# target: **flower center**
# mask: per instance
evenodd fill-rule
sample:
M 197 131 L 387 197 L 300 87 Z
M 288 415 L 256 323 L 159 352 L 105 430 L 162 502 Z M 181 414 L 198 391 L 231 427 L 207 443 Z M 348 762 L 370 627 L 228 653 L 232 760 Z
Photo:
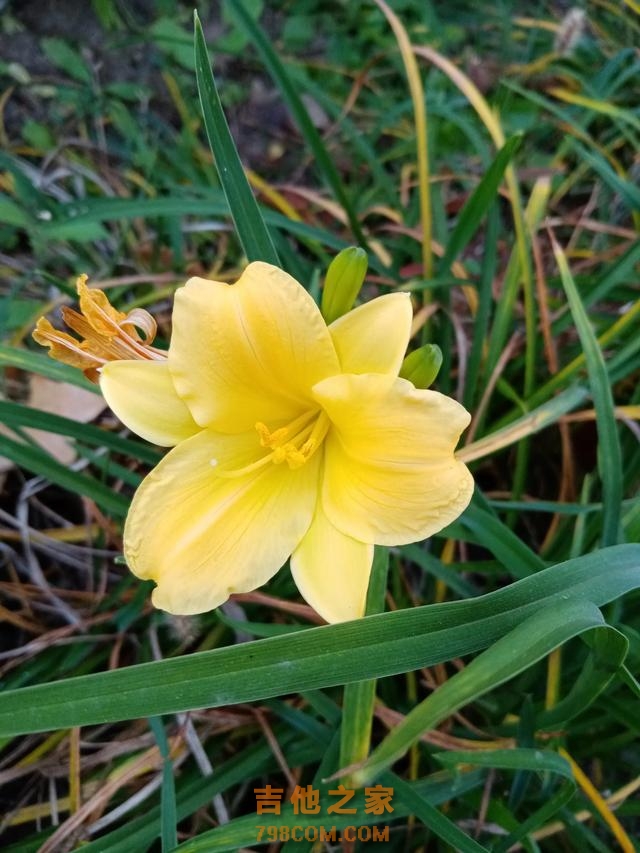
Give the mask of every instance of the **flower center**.
M 257 461 L 237 469 L 216 471 L 217 475 L 224 478 L 235 478 L 259 469 L 270 463 L 279 464 L 286 462 L 291 470 L 300 468 L 309 460 L 321 445 L 328 431 L 330 424 L 328 416 L 321 410 L 309 410 L 285 426 L 272 431 L 263 422 L 256 422 L 255 427 L 261 446 L 271 451 Z

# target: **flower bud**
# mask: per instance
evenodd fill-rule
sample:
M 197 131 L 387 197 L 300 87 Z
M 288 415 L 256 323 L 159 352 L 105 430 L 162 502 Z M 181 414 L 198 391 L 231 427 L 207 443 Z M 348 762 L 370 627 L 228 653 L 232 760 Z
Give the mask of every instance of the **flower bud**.
M 427 344 L 405 356 L 399 375 L 403 378 L 413 383 L 417 389 L 428 389 L 436 378 L 443 360 L 441 349 L 436 344 Z
M 358 247 L 350 247 L 341 251 L 333 260 L 328 268 L 324 284 L 321 303 L 321 311 L 325 320 L 329 324 L 346 313 L 352 308 L 363 283 L 366 273 L 368 264 L 366 252 Z

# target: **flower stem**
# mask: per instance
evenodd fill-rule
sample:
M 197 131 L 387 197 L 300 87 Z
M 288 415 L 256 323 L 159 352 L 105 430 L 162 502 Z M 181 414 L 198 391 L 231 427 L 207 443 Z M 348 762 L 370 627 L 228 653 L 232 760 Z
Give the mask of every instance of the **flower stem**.
M 376 689 L 376 679 L 351 683 L 345 686 L 343 704 L 343 717 L 341 735 L 339 766 L 343 768 L 364 761 L 369 753 Z M 365 615 L 373 615 L 384 611 L 385 598 L 389 560 L 389 551 L 387 547 L 376 546 L 374 556 L 366 603 Z M 348 778 L 344 784 L 350 787 Z

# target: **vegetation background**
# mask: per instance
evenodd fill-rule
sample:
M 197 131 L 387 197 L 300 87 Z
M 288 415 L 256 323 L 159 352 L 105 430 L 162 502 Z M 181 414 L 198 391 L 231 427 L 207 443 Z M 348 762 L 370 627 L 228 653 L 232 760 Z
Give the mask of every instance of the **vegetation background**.
M 119 563 L 121 525 L 133 490 L 160 453 L 125 433 L 81 374 L 49 360 L 29 339 L 36 318 L 73 302 L 75 277 L 85 271 L 118 307 L 151 309 L 167 342 L 173 291 L 191 274 L 234 280 L 245 261 L 206 140 L 195 81 L 192 6 L 172 0 L 4 2 L 0 10 L 0 556 L 1 563 L 0 840 L 6 851 L 206 851 L 257 848 L 256 824 L 279 825 L 284 850 L 323 848 L 286 840 L 286 828 L 301 822 L 288 805 L 277 818 L 256 819 L 254 787 L 334 786 L 321 781 L 377 745 L 370 776 L 395 788 L 395 811 L 386 820 L 360 812 L 347 823 L 390 825 L 390 839 L 377 850 L 635 850 L 640 832 L 640 762 L 637 701 L 639 547 L 639 511 L 638 273 L 640 209 L 640 9 L 635 1 L 589 0 L 575 9 L 565 2 L 391 2 L 235 0 L 201 3 L 198 9 L 230 128 L 283 265 L 317 296 L 328 262 L 342 246 L 361 243 L 370 255 L 365 298 L 400 287 L 415 291 L 415 343 L 437 342 L 445 357 L 435 387 L 461 400 L 474 415 L 463 449 L 479 488 L 462 519 L 428 542 L 391 551 L 386 613 L 359 624 L 313 630 L 318 618 L 298 597 L 286 570 L 263 589 L 198 618 L 173 618 L 150 608 L 149 590 Z M 167 668 L 127 671 L 128 666 L 163 659 Z M 288 681 L 274 665 L 283 658 L 292 664 Z M 310 825 L 340 824 L 323 812 Z

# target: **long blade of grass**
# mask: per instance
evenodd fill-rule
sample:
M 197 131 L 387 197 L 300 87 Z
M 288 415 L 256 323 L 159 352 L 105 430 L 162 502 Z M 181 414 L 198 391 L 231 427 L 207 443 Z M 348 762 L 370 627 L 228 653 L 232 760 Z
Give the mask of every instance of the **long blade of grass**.
M 84 424 L 68 418 L 8 401 L 0 400 L 0 421 L 9 426 L 28 427 L 66 436 L 97 446 L 103 446 L 138 460 L 154 465 L 160 461 L 161 455 L 151 447 L 145 444 L 127 439 L 90 424 Z
M 548 789 L 549 774 L 566 780 L 557 794 L 544 800 L 544 805 L 519 824 L 516 831 L 503 839 L 495 849 L 504 853 L 527 834 L 546 823 L 575 794 L 576 788 L 571 768 L 567 762 L 555 752 L 516 747 L 512 749 L 454 751 L 438 753 L 435 757 L 441 764 L 452 769 L 459 765 L 481 766 L 504 770 L 541 774 L 544 787 Z
M 569 764 L 561 757 L 557 753 L 547 750 L 518 747 L 509 749 L 455 750 L 437 753 L 434 758 L 445 767 L 454 770 L 458 765 L 469 764 L 478 766 L 517 771 L 526 770 L 542 773 L 550 773 L 561 776 L 568 780 L 573 781 L 573 776 Z
M 549 399 L 554 392 L 566 385 L 568 380 L 585 365 L 585 356 L 582 352 L 537 390 L 533 394 L 527 401 L 528 406 L 539 406 L 542 401 Z M 596 339 L 601 349 L 619 338 L 627 329 L 633 329 L 640 313 L 640 299 Z M 624 363 L 629 355 L 624 352 L 625 346 L 611 359 L 610 365 L 612 374 L 617 361 Z M 637 345 L 637 339 L 633 339 L 630 344 L 632 360 L 635 354 L 633 351 Z M 513 412 L 504 417 L 498 424 L 513 420 Z M 590 299 L 582 299 L 583 307 L 587 307 Z M 637 246 L 640 250 L 640 241 Z
M 561 748 L 560 753 L 570 764 L 576 781 L 610 829 L 624 853 L 633 853 L 636 849 L 632 841 L 602 796 L 588 777 L 565 749 Z
M 458 523 L 470 531 L 476 538 L 480 542 L 493 553 L 500 562 L 519 579 L 539 571 L 545 567 L 544 561 L 532 550 L 496 516 L 472 502 Z
M 508 166 L 522 143 L 522 135 L 516 135 L 507 140 L 500 150 L 478 185 L 468 199 L 459 215 L 457 223 L 449 238 L 445 254 L 439 264 L 440 274 L 446 274 L 451 264 L 458 256 L 476 232 L 489 208 L 496 200 L 499 187 Z
M 482 391 L 482 384 L 479 380 L 482 374 L 483 359 L 488 333 L 493 301 L 493 285 L 498 265 L 498 238 L 500 227 L 499 210 L 498 206 L 493 206 L 488 213 L 485 235 L 485 244 L 482 261 L 482 267 L 478 284 L 478 305 L 474 322 L 471 349 L 469 354 L 463 400 L 464 407 L 470 410 L 476 409 L 475 403 Z
M 48 378 L 63 382 L 67 382 L 97 394 L 100 393 L 98 386 L 86 379 L 83 373 L 76 368 L 63 364 L 52 359 L 44 353 L 30 351 L 23 348 L 15 347 L 0 343 L 0 366 L 4 365 L 39 374 Z
M 279 695 L 405 672 L 486 648 L 534 613 L 557 609 L 578 599 L 600 606 L 639 586 L 640 545 L 618 545 L 552 567 L 478 599 L 446 603 L 381 614 L 352 622 L 319 628 L 174 659 L 164 660 L 0 693 L 0 735 L 24 733 L 259 700 Z
M 106 511 L 122 519 L 128 511 L 129 501 L 123 496 L 89 475 L 79 473 L 58 462 L 44 451 L 0 434 L 0 455 L 5 456 L 16 464 L 70 491 L 90 498 Z
M 187 780 L 181 779 L 183 783 L 176 789 L 176 812 L 178 821 L 187 819 L 196 812 L 209 804 L 214 797 L 240 784 L 245 784 L 263 775 L 277 772 L 277 765 L 269 744 L 264 741 L 235 752 L 233 756 L 217 766 L 214 775 L 204 778 L 198 773 Z M 111 832 L 83 845 L 88 853 L 130 853 L 149 849 L 155 839 L 160 837 L 162 814 L 160 805 L 145 810 Z M 303 765 L 308 762 L 320 761 L 324 748 L 298 736 L 294 740 L 289 733 L 282 733 L 279 738 L 280 747 L 287 750 L 287 756 L 293 766 Z M 255 822 L 254 818 L 253 839 L 247 842 L 248 847 L 255 839 Z M 238 846 L 229 849 L 237 850 Z
M 208 217 L 213 215 L 223 217 L 228 214 L 229 208 L 223 193 L 217 189 L 198 190 L 198 196 L 194 197 L 192 189 L 188 195 L 177 192 L 173 195 L 151 198 L 93 198 L 60 205 L 58 209 L 58 220 L 38 224 L 39 232 L 46 241 L 60 239 L 60 228 L 65 226 L 67 219 L 82 217 L 83 221 L 96 221 L 103 222 L 134 219 L 140 217 L 181 217 L 190 214 Z M 264 221 L 272 228 L 287 232 L 308 243 L 309 247 L 324 246 L 338 251 L 351 245 L 330 231 L 288 218 L 274 210 L 266 209 L 262 212 Z M 370 257 L 370 266 L 380 272 L 385 271 L 374 253 Z
M 611 189 L 625 200 L 631 210 L 640 211 L 640 190 L 631 180 L 624 180 L 601 155 L 588 149 L 576 140 L 570 140 L 571 145 L 580 155 L 582 159 L 588 163 Z
M 524 386 L 526 396 L 530 391 L 534 380 L 536 343 L 535 322 L 535 309 L 532 272 L 528 249 L 527 229 L 516 172 L 511 163 L 505 169 L 505 178 L 509 193 L 509 200 L 512 208 L 516 240 L 516 245 L 510 266 L 510 271 L 504 279 L 504 293 L 500 305 L 513 305 L 520 280 L 522 281 L 525 305 L 525 319 L 527 331 Z M 451 61 L 430 47 L 424 46 L 413 46 L 415 54 L 426 59 L 441 70 L 465 96 L 487 129 L 496 148 L 501 149 L 504 145 L 506 140 L 500 121 L 476 85 Z M 506 331 L 502 340 L 495 345 L 499 354 L 505 346 Z M 488 370 L 491 371 L 495 365 L 496 357 L 489 360 Z M 505 325 L 512 325 L 511 311 L 505 321 Z
M 603 491 L 602 546 L 606 547 L 621 541 L 621 518 L 623 491 L 622 468 L 622 457 L 610 381 L 603 356 L 572 277 L 563 251 L 552 236 L 552 245 L 561 278 L 584 353 L 595 410 L 598 435 L 598 465 Z
M 640 132 L 640 122 L 633 113 L 626 109 L 617 106 L 613 103 L 607 100 L 599 100 L 578 94 L 560 86 L 552 86 L 546 90 L 549 95 L 567 103 L 582 106 L 594 112 L 610 116 L 618 119 L 629 124 Z
M 407 77 L 413 108 L 416 134 L 417 162 L 420 211 L 420 222 L 422 233 L 422 262 L 423 276 L 427 279 L 431 279 L 433 272 L 432 232 L 433 231 L 430 189 L 430 173 L 426 103 L 419 69 L 409 37 L 401 21 L 384 0 L 374 0 L 391 26 L 398 44 Z
M 278 86 L 283 98 L 287 105 L 317 163 L 320 170 L 335 196 L 347 215 L 351 229 L 358 242 L 366 249 L 366 242 L 354 208 L 344 188 L 343 182 L 325 145 L 310 117 L 306 108 L 285 67 L 269 40 L 239 0 L 228 0 L 228 9 L 235 21 L 251 40 L 270 74 Z
M 461 853 L 488 853 L 488 849 L 469 837 L 454 823 L 418 793 L 406 782 L 394 774 L 388 773 L 383 778 L 382 782 L 393 789 L 395 794 L 400 796 L 402 800 L 421 821 L 436 835 L 448 843 L 452 848 Z
M 514 848 L 517 842 L 522 840 L 528 835 L 548 824 L 552 816 L 566 805 L 575 795 L 576 786 L 570 782 L 566 782 L 557 792 L 545 799 L 543 805 L 518 824 L 516 829 L 498 843 L 493 850 L 493 853 L 506 853 Z
M 402 756 L 423 733 L 433 728 L 456 710 L 518 674 L 570 639 L 588 631 L 601 631 L 617 636 L 618 642 L 612 644 L 611 665 L 613 669 L 619 667 L 626 653 L 627 642 L 623 635 L 606 625 L 599 610 L 593 603 L 582 600 L 566 599 L 541 607 L 446 682 L 406 716 L 402 722 L 384 739 L 361 769 L 353 775 L 361 785 L 370 782 Z
M 176 826 L 177 822 L 175 784 L 168 740 L 161 719 L 153 716 L 149 721 L 152 730 L 163 761 L 162 770 L 161 807 L 161 839 L 162 853 L 169 853 L 174 850 L 178 843 Z
M 244 171 L 226 120 L 210 64 L 206 42 L 197 11 L 194 15 L 195 63 L 197 85 L 207 135 L 221 182 L 241 245 L 249 261 L 261 260 L 278 265 L 279 259 Z
M 245 847 L 254 847 L 256 843 L 256 815 L 248 815 L 236 819 L 225 825 L 185 842 L 176 849 L 181 853 L 207 853 L 227 851 L 237 851 Z M 458 773 L 420 780 L 414 783 L 405 783 L 424 802 L 428 803 L 433 809 L 468 791 L 479 788 L 482 778 L 477 770 L 462 774 Z M 324 813 L 302 815 L 294 813 L 292 806 L 283 804 L 278 815 L 269 815 L 269 827 L 278 830 L 282 827 L 288 828 L 295 824 L 317 830 L 318 837 L 325 829 L 326 817 Z M 358 823 L 364 826 L 380 823 L 380 817 L 365 810 L 365 793 L 360 789 L 348 803 L 356 809 Z M 414 803 L 411 797 L 394 796 L 393 819 L 405 818 L 414 812 Z M 339 840 L 341 830 L 354 824 L 354 814 L 334 813 L 331 817 L 331 828 L 326 827 L 328 831 L 336 829 L 335 841 Z M 328 791 L 333 785 L 319 782 L 312 786 L 318 790 L 321 803 L 328 801 Z M 287 852 L 302 849 L 299 842 L 291 842 L 286 848 Z M 395 778 L 389 774 L 383 781 L 395 790 Z M 112 851 L 92 850 L 88 853 L 112 853 Z M 116 853 L 130 853 L 127 849 Z
M 624 657 L 624 651 L 620 646 L 620 635 L 607 632 L 596 632 L 590 641 L 591 652 L 567 695 L 557 704 L 540 714 L 537 722 L 540 727 L 549 730 L 557 730 L 582 712 L 607 686 L 615 674 L 617 668 L 611 666 L 611 661 L 620 656 L 620 665 Z
M 561 417 L 574 409 L 584 401 L 588 395 L 586 389 L 578 385 L 571 385 L 563 391 L 544 404 L 539 406 L 520 418 L 503 427 L 492 432 L 482 438 L 467 445 L 456 452 L 456 457 L 466 463 L 489 456 L 521 440 L 529 437 L 543 429 L 557 422 Z

